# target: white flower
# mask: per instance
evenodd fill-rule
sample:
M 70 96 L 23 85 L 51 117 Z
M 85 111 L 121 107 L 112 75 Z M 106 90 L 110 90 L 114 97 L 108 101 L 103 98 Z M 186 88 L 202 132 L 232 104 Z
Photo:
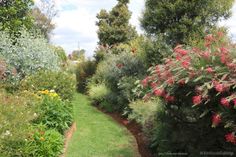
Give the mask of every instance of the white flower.
M 11 132 L 9 130 L 5 130 L 7 131 L 2 135 L 5 136 L 11 136 Z
M 50 93 L 55 93 L 55 90 L 50 90 Z

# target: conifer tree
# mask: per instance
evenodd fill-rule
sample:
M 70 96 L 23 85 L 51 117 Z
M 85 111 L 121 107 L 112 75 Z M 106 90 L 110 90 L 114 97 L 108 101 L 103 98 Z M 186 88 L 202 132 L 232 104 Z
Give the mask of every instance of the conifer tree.
M 96 24 L 99 28 L 98 32 L 99 44 L 102 45 L 108 45 L 110 46 L 122 43 L 126 43 L 134 38 L 137 34 L 134 27 L 132 27 L 129 23 L 129 21 L 131 17 L 131 13 L 128 9 L 128 6 L 129 0 L 118 0 L 118 2 L 116 6 L 112 8 L 113 9 L 109 12 L 105 11 L 107 10 L 102 9 L 98 15 L 97 14 L 98 21 Z

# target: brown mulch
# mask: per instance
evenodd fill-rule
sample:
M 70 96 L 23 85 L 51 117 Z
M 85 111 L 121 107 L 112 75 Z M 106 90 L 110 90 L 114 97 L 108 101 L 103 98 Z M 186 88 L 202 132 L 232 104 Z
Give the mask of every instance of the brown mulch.
M 71 126 L 66 132 L 65 134 L 64 147 L 63 154 L 59 157 L 65 157 L 66 152 L 68 147 L 68 144 L 70 140 L 71 139 L 73 134 L 76 130 L 76 123 L 74 122 Z
M 136 139 L 138 146 L 139 152 L 141 156 L 142 157 L 154 157 L 154 155 L 153 155 L 148 147 L 148 142 L 149 141 L 145 140 L 145 137 L 142 131 L 142 127 L 137 123 L 133 121 L 131 122 L 130 122 L 125 118 L 120 115 L 120 113 L 110 113 L 106 112 L 103 110 L 98 108 L 99 110 L 108 115 L 112 117 L 115 121 L 124 126 L 129 130 Z

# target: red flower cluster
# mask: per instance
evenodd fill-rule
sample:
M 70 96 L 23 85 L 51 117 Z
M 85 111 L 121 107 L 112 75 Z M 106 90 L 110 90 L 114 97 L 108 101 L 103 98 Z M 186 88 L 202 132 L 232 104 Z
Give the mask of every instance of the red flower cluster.
M 219 83 L 215 81 L 213 81 L 214 86 L 216 90 L 216 91 L 221 93 L 225 91 L 226 90 L 226 86 L 225 88 L 224 84 Z
M 182 50 L 182 45 L 179 45 L 175 47 L 174 52 L 178 53 L 176 54 L 179 55 L 184 56 L 188 54 L 188 51 L 183 49 Z
M 229 133 L 225 135 L 225 139 L 226 141 L 231 143 L 236 144 L 236 138 L 234 133 L 232 132 L 233 133 Z
M 194 96 L 192 99 L 194 105 L 199 105 L 201 103 L 202 99 L 202 98 L 199 94 L 198 96 Z
M 154 91 L 154 95 L 159 96 L 164 96 L 165 93 L 163 89 L 155 89 Z
M 210 67 L 209 67 L 205 70 L 209 73 L 213 73 L 215 71 Z
M 220 100 L 221 104 L 222 105 L 229 108 L 230 106 L 230 105 L 229 101 L 225 98 L 221 98 L 221 102 Z
M 202 107 L 203 100 L 206 107 L 216 114 L 212 114 L 212 126 L 215 127 L 222 123 L 229 121 L 233 121 L 234 123 L 230 128 L 236 131 L 233 127 L 235 124 L 235 120 L 228 110 L 232 110 L 231 105 L 234 105 L 234 109 L 236 109 L 236 62 L 235 62 L 232 54 L 233 46 L 228 41 L 224 42 L 222 32 L 220 32 L 215 35 L 210 34 L 205 37 L 205 48 L 198 48 L 186 49 L 181 45 L 176 46 L 173 51 L 174 51 L 173 56 L 166 58 L 163 65 L 157 65 L 151 68 L 150 67 L 151 75 L 141 81 L 142 86 L 148 88 L 149 94 L 151 95 L 146 94 L 145 99 L 154 96 L 162 97 L 165 101 L 170 102 L 176 101 L 175 94 L 177 94 L 176 87 L 183 87 L 183 86 L 196 88 L 196 91 L 189 91 L 189 93 L 194 94 L 192 98 L 192 105 Z M 228 134 L 226 137 L 226 141 L 234 143 L 235 137 L 234 135 Z M 217 107 L 217 105 L 222 106 L 224 107 Z
M 219 125 L 220 122 L 221 124 L 222 118 L 221 120 L 221 115 L 219 114 L 213 114 L 212 119 L 212 127 L 215 127 Z

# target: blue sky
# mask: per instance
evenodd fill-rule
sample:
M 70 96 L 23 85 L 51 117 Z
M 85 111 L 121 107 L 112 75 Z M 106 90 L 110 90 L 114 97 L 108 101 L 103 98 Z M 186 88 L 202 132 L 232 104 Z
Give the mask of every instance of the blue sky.
M 52 41 L 54 44 L 62 46 L 66 50 L 67 54 L 71 53 L 74 50 L 79 48 L 86 50 L 86 56 L 91 57 L 96 49 L 98 39 L 96 34 L 97 28 L 95 24 L 96 20 L 96 14 L 102 9 L 110 10 L 117 2 L 116 0 L 55 0 L 57 6 L 59 10 L 59 15 L 55 19 L 56 28 L 52 37 Z M 141 17 L 142 11 L 144 7 L 144 0 L 131 0 L 129 7 L 132 13 L 132 17 L 130 23 L 135 26 L 136 26 L 138 32 L 142 32 L 139 26 L 139 18 Z M 230 33 L 236 36 L 236 5 L 234 5 L 232 18 L 226 21 L 220 22 L 220 25 L 228 26 Z

